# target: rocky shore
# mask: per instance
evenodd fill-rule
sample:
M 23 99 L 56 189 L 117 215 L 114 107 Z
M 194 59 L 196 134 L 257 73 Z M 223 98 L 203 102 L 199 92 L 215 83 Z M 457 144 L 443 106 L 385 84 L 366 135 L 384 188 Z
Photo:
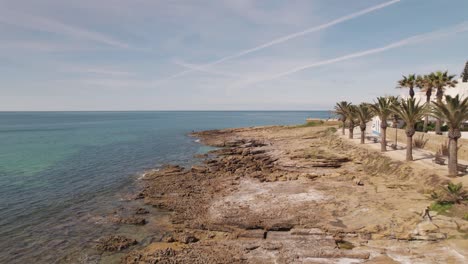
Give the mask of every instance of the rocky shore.
M 105 239 L 98 244 L 104 250 L 128 250 L 121 263 L 466 263 L 468 255 L 468 221 L 431 212 L 432 221 L 422 217 L 422 212 L 431 202 L 428 193 L 448 180 L 442 176 L 426 170 L 412 167 L 411 164 L 394 161 L 377 152 L 369 151 L 338 137 L 333 127 L 268 127 L 216 130 L 193 133 L 202 143 L 217 148 L 197 158 L 201 163 L 190 168 L 168 165 L 159 170 L 149 171 L 143 177 L 144 188 L 136 197 L 147 205 L 171 211 L 171 229 L 158 241 L 138 250 L 131 247 L 137 242 L 129 238 L 117 237 Z M 146 210 L 140 209 L 130 218 L 114 220 L 124 223 L 145 225 Z

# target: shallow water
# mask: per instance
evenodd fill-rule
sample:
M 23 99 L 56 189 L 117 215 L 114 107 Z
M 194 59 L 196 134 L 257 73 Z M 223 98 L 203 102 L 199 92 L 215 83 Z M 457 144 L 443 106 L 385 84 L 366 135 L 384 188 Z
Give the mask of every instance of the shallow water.
M 197 143 L 194 138 L 186 136 L 192 131 L 233 127 L 284 124 L 301 124 L 307 117 L 326 118 L 331 114 L 326 111 L 290 112 L 247 112 L 0 112 L 0 249 L 0 263 L 26 263 L 32 260 L 37 263 L 51 263 L 66 255 L 89 247 L 90 243 L 101 235 L 117 232 L 132 233 L 131 227 L 114 226 L 104 222 L 103 217 L 112 213 L 115 208 L 129 202 L 121 199 L 134 189 L 136 179 L 143 171 L 167 163 L 190 165 L 195 154 L 206 152 L 208 148 Z M 158 229 L 150 224 L 148 228 Z M 145 239 L 144 233 L 140 239 Z

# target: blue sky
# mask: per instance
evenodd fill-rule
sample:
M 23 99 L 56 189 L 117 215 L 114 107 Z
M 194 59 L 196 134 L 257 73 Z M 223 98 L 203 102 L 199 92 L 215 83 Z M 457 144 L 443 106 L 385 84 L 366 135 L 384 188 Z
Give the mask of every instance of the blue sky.
M 85 0 L 75 1 L 53 0 L 0 0 L 0 111 L 33 110 L 309 110 L 330 109 L 336 101 L 347 100 L 356 103 L 373 100 L 376 96 L 401 93 L 394 87 L 402 74 L 447 70 L 454 74 L 459 74 L 468 58 L 468 0 L 266 0 L 166 0 Z

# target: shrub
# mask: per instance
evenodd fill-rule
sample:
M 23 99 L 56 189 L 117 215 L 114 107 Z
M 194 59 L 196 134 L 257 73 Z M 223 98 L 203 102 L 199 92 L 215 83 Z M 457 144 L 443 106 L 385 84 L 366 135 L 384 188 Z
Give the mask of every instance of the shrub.
M 337 129 L 334 127 L 330 127 L 326 129 L 327 134 L 332 134 L 336 133 Z
M 309 121 L 304 124 L 296 126 L 299 127 L 312 127 L 319 126 L 324 124 L 324 121 L 322 120 L 311 120 L 313 121 Z
M 424 122 L 422 121 L 418 122 L 417 122 L 415 126 L 415 130 L 418 131 L 422 132 L 423 130 Z
M 440 214 L 444 214 L 445 213 L 452 208 L 453 204 L 454 203 L 447 203 L 435 202 L 431 204 L 429 208 L 432 211 L 434 211 Z
M 413 146 L 416 148 L 418 148 L 423 149 L 428 141 L 428 139 L 424 139 L 424 135 L 420 135 L 419 137 L 414 138 L 413 142 Z
M 450 200 L 454 202 L 459 203 L 466 198 L 467 198 L 467 194 L 465 190 L 463 189 L 463 185 L 461 182 L 457 184 L 455 184 L 451 182 L 449 182 L 449 184 L 445 187 L 445 191 L 446 191 L 449 197 Z
M 448 204 L 459 203 L 468 197 L 466 192 L 463 188 L 463 187 L 462 183 L 455 184 L 451 182 L 449 182 L 447 186 L 442 187 L 439 191 L 435 191 L 431 194 L 431 198 L 435 200 L 439 204 Z

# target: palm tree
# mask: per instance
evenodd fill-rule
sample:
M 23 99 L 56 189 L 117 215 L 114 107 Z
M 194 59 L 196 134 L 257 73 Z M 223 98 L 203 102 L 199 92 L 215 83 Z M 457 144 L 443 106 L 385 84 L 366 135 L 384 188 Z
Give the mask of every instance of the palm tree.
M 345 130 L 346 124 L 348 107 L 352 104 L 346 101 L 342 101 L 338 103 L 337 102 L 334 108 L 336 110 L 333 112 L 339 116 L 339 120 L 342 121 L 343 124 L 342 129 L 342 134 L 345 135 Z
M 387 145 L 386 138 L 387 120 L 388 118 L 391 114 L 390 108 L 392 104 L 392 100 L 388 97 L 378 97 L 376 103 L 370 106 L 375 114 L 376 115 L 380 118 L 381 122 L 380 127 L 381 127 L 381 131 L 380 135 L 381 139 L 381 150 L 382 152 L 387 151 L 386 146 Z
M 415 92 L 414 93 L 414 88 L 416 85 L 416 75 L 414 74 L 410 74 L 407 76 L 403 76 L 403 79 L 400 80 L 399 79 L 397 88 L 408 88 L 409 90 L 409 94 L 411 98 L 414 98 Z
M 391 107 L 391 111 L 398 115 L 406 124 L 406 133 L 407 139 L 406 161 L 412 161 L 413 159 L 412 152 L 412 148 L 413 142 L 412 138 L 415 133 L 415 125 L 427 112 L 427 105 L 420 105 L 418 101 L 417 104 L 414 98 L 404 99 L 400 100 L 398 104 L 393 104 Z
M 433 91 L 434 87 L 434 82 L 435 76 L 432 72 L 431 74 L 422 76 L 418 74 L 416 81 L 416 86 L 423 92 L 425 92 L 426 98 L 426 104 L 428 105 L 430 104 Z M 427 133 L 427 128 L 429 120 L 429 115 L 426 115 L 425 118 L 423 127 L 423 131 Z
M 446 87 L 455 87 L 458 81 L 454 80 L 455 76 L 456 75 L 449 75 L 447 71 L 444 72 L 438 71 L 433 74 L 433 83 L 435 90 L 436 88 L 436 93 L 437 103 L 441 104 L 442 102 L 442 98 Z M 441 134 L 441 119 L 437 117 L 435 131 L 436 129 L 436 134 Z
M 458 140 L 461 136 L 460 129 L 464 122 L 468 120 L 468 98 L 463 99 L 465 100 L 460 100 L 459 95 L 452 97 L 446 94 L 445 99 L 445 103 L 441 102 L 435 102 L 432 110 L 432 114 L 436 117 L 447 122 L 449 130 L 448 136 L 449 140 L 449 163 L 448 161 L 449 175 L 452 176 L 457 176 L 457 165 L 458 161 L 457 157 L 458 147 Z
M 361 132 L 361 144 L 365 144 L 365 132 L 367 124 L 371 120 L 374 115 L 372 109 L 368 103 L 360 103 L 356 108 L 356 116 L 359 122 L 359 124 Z
M 355 105 L 350 104 L 347 108 L 346 110 L 346 114 L 348 123 L 349 139 L 353 139 L 354 135 L 353 132 L 357 122 L 357 110 Z

